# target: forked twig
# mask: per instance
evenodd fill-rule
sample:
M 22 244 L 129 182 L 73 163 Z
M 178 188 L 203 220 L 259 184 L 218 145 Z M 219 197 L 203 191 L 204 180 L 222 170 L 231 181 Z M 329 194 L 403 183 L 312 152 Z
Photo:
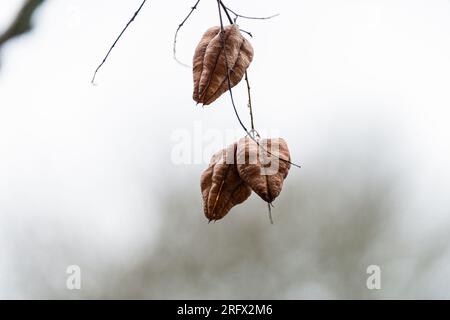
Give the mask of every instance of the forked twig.
M 219 6 L 223 8 L 223 10 L 225 13 L 231 25 L 232 24 L 236 21 L 233 21 L 229 13 L 229 12 L 228 8 L 224 5 L 223 1 L 220 0 L 219 2 Z M 222 17 L 220 17 L 221 26 L 223 26 L 223 24 Z M 221 16 L 221 11 L 219 7 L 219 13 Z
M 252 38 L 253 38 L 253 36 L 251 32 L 241 29 L 240 30 L 240 31 L 245 33 Z
M 176 31 L 174 36 L 173 49 L 173 56 L 175 61 L 179 63 L 179 64 L 189 68 L 192 67 L 184 63 L 177 58 L 176 47 L 178 34 L 180 30 L 184 24 L 189 18 L 197 7 L 200 1 L 201 0 L 197 0 L 197 1 L 191 9 L 189 13 L 179 25 Z
M 248 135 L 249 133 L 246 127 L 243 123 L 240 117 L 235 104 L 234 99 L 233 93 L 231 87 L 230 72 L 228 62 L 226 55 L 224 34 L 224 30 L 222 14 L 221 6 L 223 6 L 221 0 L 217 0 L 219 13 L 220 25 L 221 31 L 220 29 L 220 34 L 222 45 L 222 49 L 224 53 L 225 57 L 225 61 L 227 73 L 227 83 L 233 108 L 239 123 L 240 123 L 241 127 L 245 130 Z M 231 25 L 233 22 L 229 16 L 230 21 Z
M 200 1 L 201 0 L 197 0 L 195 4 L 191 8 L 190 12 L 188 14 L 178 26 L 174 36 L 173 47 L 173 57 L 176 62 L 185 67 L 190 68 L 191 68 L 191 66 L 181 61 L 177 56 L 177 52 L 176 47 L 177 49 L 177 44 L 178 34 L 180 30 L 184 25 L 186 22 L 197 8 Z M 221 2 L 221 5 L 224 9 L 230 22 L 232 21 L 231 17 L 227 11 L 226 10 L 227 8 Z M 253 37 L 252 33 L 248 31 L 241 29 L 240 30 L 240 31 L 246 33 L 248 36 Z
M 100 64 L 99 64 L 94 73 L 92 78 L 91 83 L 94 84 L 95 78 L 100 68 L 101 68 L 108 58 L 111 52 L 117 43 L 129 26 L 135 19 L 139 13 L 146 2 L 148 0 L 143 0 L 143 1 L 132 17 L 128 22 L 126 25 L 115 40 Z
M 0 47 L 8 41 L 23 34 L 27 32 L 32 28 L 32 24 L 31 20 L 34 13 L 37 9 L 45 0 L 26 0 L 18 12 L 15 18 L 9 26 L 4 32 L 0 34 Z
M 268 203 L 268 213 L 270 222 L 273 226 L 274 222 L 273 221 L 271 208 L 272 204 L 268 202 L 267 205 Z

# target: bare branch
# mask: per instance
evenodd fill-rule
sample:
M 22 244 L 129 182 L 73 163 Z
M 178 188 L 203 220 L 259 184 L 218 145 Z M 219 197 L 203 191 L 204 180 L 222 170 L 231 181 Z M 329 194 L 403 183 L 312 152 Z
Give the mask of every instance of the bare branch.
M 9 26 L 0 36 L 0 47 L 2 47 L 5 43 L 14 38 L 24 34 L 28 32 L 32 29 L 32 17 L 37 8 L 45 1 L 43 0 L 26 0 L 20 9 L 15 18 Z
M 273 225 L 274 224 L 272 216 L 272 212 L 271 207 L 273 206 L 272 203 L 267 203 L 268 205 L 268 214 L 270 222 Z
M 251 130 L 255 130 L 253 113 L 252 106 L 251 93 L 250 89 L 251 89 L 249 81 L 247 69 L 245 72 L 245 80 L 247 85 L 248 97 L 248 106 L 250 114 L 251 122 Z
M 91 83 L 94 84 L 95 78 L 100 68 L 101 68 L 108 58 L 111 52 L 124 33 L 132 22 L 133 22 L 141 10 L 144 5 L 146 1 L 147 0 L 143 0 L 143 1 L 137 10 L 132 17 L 128 22 L 126 25 L 115 40 L 100 64 L 99 64 L 94 73 L 92 78 Z
M 273 156 L 284 162 L 288 163 L 296 167 L 301 168 L 301 166 L 281 157 L 275 155 L 268 150 L 263 147 L 252 134 L 257 130 L 253 129 L 249 131 L 241 119 L 237 110 L 232 89 L 230 77 L 230 69 L 228 64 L 228 60 L 226 50 L 225 40 L 224 33 L 225 35 L 222 13 L 222 7 L 226 13 L 228 9 L 223 5 L 221 0 L 217 0 L 219 17 L 220 23 L 220 33 L 222 49 L 224 56 L 225 64 L 227 72 L 227 80 L 228 90 L 233 108 L 238 121 L 242 128 L 251 139 L 264 151 L 271 156 Z M 233 25 L 233 21 L 230 19 L 228 13 L 227 16 Z

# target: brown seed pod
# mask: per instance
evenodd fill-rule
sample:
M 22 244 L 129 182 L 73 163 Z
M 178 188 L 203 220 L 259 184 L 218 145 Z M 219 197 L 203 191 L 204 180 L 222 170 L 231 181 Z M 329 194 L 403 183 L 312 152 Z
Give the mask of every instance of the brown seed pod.
M 253 58 L 253 49 L 249 41 L 243 37 L 237 25 L 235 24 L 224 27 L 224 33 L 221 37 L 220 26 L 212 27 L 206 31 L 196 49 L 193 60 L 193 73 L 194 85 L 193 98 L 196 102 L 204 105 L 208 105 L 214 101 L 221 95 L 228 90 L 227 71 L 227 65 L 229 69 L 230 83 L 232 88 L 241 81 L 245 73 Z M 225 53 L 222 46 L 224 41 L 225 45 Z
M 280 138 L 266 139 L 262 139 L 258 141 L 259 145 L 253 140 L 247 137 L 239 140 L 237 151 L 237 164 L 238 172 L 241 177 L 251 188 L 255 192 L 264 200 L 269 203 L 272 203 L 282 190 L 283 182 L 287 176 L 291 164 L 281 159 L 290 161 L 290 156 L 287 144 L 284 139 Z
M 201 188 L 203 199 L 205 216 L 210 220 L 218 220 L 224 217 L 229 211 L 233 207 L 245 201 L 251 194 L 251 189 L 240 177 L 238 173 L 235 160 L 236 155 L 237 143 L 231 145 L 215 154 L 212 158 L 209 167 L 203 173 L 201 177 Z

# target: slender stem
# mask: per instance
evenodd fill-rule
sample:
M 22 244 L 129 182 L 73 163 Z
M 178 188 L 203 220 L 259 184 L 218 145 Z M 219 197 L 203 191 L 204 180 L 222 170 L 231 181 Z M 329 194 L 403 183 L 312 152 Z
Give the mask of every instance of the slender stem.
M 249 83 L 247 69 L 245 72 L 245 79 L 247 84 L 248 96 L 248 105 L 250 113 L 251 123 L 251 132 L 253 133 L 255 131 L 253 115 L 252 108 L 251 100 L 250 87 Z M 222 7 L 225 12 L 230 23 L 233 24 L 233 20 L 232 20 L 228 11 L 229 10 L 224 4 L 222 1 L 223 0 L 218 0 L 220 1 L 220 5 Z M 229 88 L 230 90 L 231 92 L 231 88 Z M 219 9 L 220 11 L 220 7 L 219 6 Z
M 251 128 L 253 132 L 255 129 L 254 123 L 254 119 L 252 107 L 252 103 L 250 87 L 247 69 L 245 72 L 245 80 L 247 85 L 248 97 L 248 106 L 250 114 L 251 124 Z
M 241 29 L 240 30 L 240 31 L 245 33 L 252 38 L 253 38 L 253 36 L 251 32 Z
M 176 61 L 180 64 L 182 65 L 190 68 L 190 66 L 182 62 L 177 58 L 176 47 L 178 34 L 181 28 L 189 18 L 197 7 L 200 1 L 201 0 L 197 0 L 193 7 L 191 7 L 191 9 L 189 13 L 179 25 L 175 33 L 173 45 L 173 56 Z
M 233 24 L 234 22 L 231 17 L 226 6 L 225 6 L 221 0 L 219 0 L 221 8 L 222 7 L 224 11 L 225 12 L 230 24 Z
M 117 43 L 129 26 L 135 19 L 139 13 L 146 2 L 148 0 L 143 0 L 143 1 L 137 10 L 132 17 L 128 22 L 126 25 L 115 40 L 100 64 L 99 64 L 94 73 L 92 78 L 91 83 L 94 84 L 95 78 L 100 68 L 101 68 L 108 58 L 113 49 Z
M 0 36 L 0 47 L 5 43 L 13 38 L 21 35 L 29 31 L 32 27 L 32 17 L 34 13 L 37 9 L 45 0 L 27 0 L 22 6 L 14 19 L 9 26 Z
M 268 212 L 270 223 L 273 225 L 274 224 L 272 216 L 271 205 L 271 203 L 267 203 L 268 205 Z
M 268 150 L 263 147 L 253 136 L 248 130 L 242 121 L 237 110 L 233 95 L 230 77 L 230 71 L 226 54 L 226 47 L 225 43 L 224 30 L 221 6 L 221 0 L 217 0 L 219 14 L 220 24 L 220 35 L 222 48 L 224 55 L 225 64 L 227 72 L 227 78 L 228 92 L 230 93 L 230 97 L 235 114 L 241 126 L 249 137 L 264 151 L 271 156 L 273 156 L 280 160 L 290 164 L 299 168 L 301 168 L 301 166 L 294 163 L 288 160 L 275 155 Z

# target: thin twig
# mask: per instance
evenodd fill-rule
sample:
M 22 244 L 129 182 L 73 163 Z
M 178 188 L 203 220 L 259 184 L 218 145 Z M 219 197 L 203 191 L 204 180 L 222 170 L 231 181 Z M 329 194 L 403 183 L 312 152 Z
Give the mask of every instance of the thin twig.
M 230 77 L 230 71 L 226 54 L 226 50 L 224 34 L 224 28 L 222 15 L 221 0 L 217 0 L 218 6 L 219 15 L 220 23 L 220 34 L 222 45 L 222 50 L 224 54 L 225 61 L 227 73 L 227 80 L 228 90 L 234 111 L 239 123 L 248 136 L 264 151 L 268 153 L 270 156 L 274 156 L 280 160 L 290 164 L 299 168 L 301 168 L 301 166 L 294 163 L 288 160 L 275 155 L 268 150 L 261 146 L 259 142 L 253 137 L 242 121 L 237 110 L 233 95 Z
M 268 202 L 267 205 L 268 203 L 268 212 L 270 223 L 273 225 L 274 224 L 272 216 L 271 205 L 272 204 Z
M 177 39 L 178 34 L 181 28 L 184 24 L 189 18 L 197 7 L 200 1 L 201 0 L 197 0 L 197 1 L 191 9 L 189 13 L 179 25 L 176 31 L 174 36 L 173 49 L 173 56 L 176 62 L 180 63 L 179 64 L 189 68 L 192 67 L 188 65 L 179 60 L 177 57 L 176 49 Z
M 267 20 L 271 19 L 280 15 L 279 13 L 270 16 L 264 17 L 255 17 L 243 15 L 237 13 L 233 10 L 228 7 L 227 7 L 224 5 L 225 8 L 232 13 L 236 17 L 235 20 L 239 17 L 240 18 L 254 20 Z
M 251 37 L 252 39 L 253 37 L 253 36 L 251 32 L 241 29 L 240 30 L 240 31 L 245 33 Z
M 237 16 L 234 20 L 233 20 L 230 15 L 228 11 L 233 12 L 227 8 L 221 0 L 220 3 L 220 4 L 226 14 L 228 20 L 230 24 L 234 24 L 236 21 Z M 245 33 L 249 35 L 252 39 L 253 37 L 253 36 L 251 32 L 241 29 L 240 30 L 240 31 Z
M 100 68 L 101 68 L 108 58 L 111 52 L 117 43 L 129 26 L 135 19 L 139 13 L 146 2 L 148 0 L 143 0 L 143 1 L 137 10 L 120 33 L 108 51 L 106 55 L 96 69 L 94 73 L 92 78 L 91 83 L 94 84 L 95 78 Z
M 247 69 L 245 72 L 245 79 L 247 84 L 248 94 L 248 106 L 250 110 L 251 126 L 251 131 L 252 135 L 255 131 L 251 102 L 250 87 L 248 79 Z M 225 12 L 230 24 L 232 24 L 237 20 L 232 20 L 227 8 L 223 3 L 224 2 L 220 1 L 221 6 Z M 252 38 L 252 34 L 246 31 L 242 30 L 239 30 L 246 33 Z M 229 86 L 230 94 L 231 92 L 231 87 Z M 228 65 L 227 68 L 228 70 Z

